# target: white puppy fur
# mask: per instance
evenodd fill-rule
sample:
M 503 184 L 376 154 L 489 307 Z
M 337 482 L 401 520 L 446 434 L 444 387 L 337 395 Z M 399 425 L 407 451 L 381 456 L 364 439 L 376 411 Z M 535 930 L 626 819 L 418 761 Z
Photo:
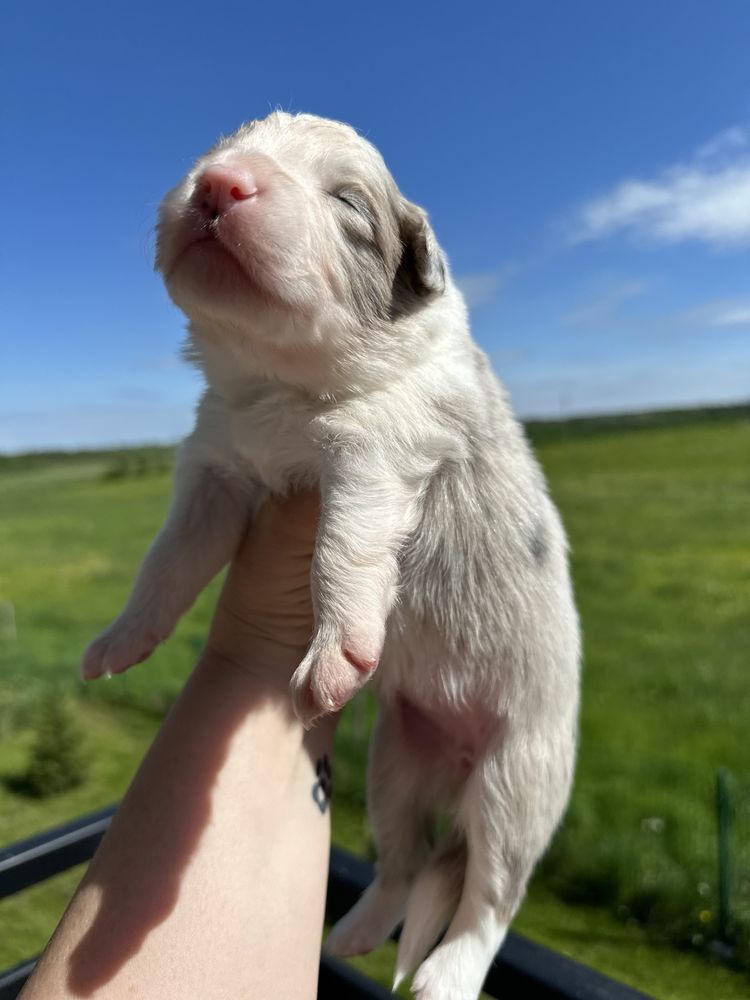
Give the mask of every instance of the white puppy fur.
M 194 431 L 181 448 L 171 511 L 142 566 L 126 609 L 84 654 L 84 677 L 122 671 L 150 654 L 231 555 L 248 520 L 266 496 L 300 485 L 320 485 L 322 508 L 311 574 L 316 620 L 310 648 L 292 679 L 294 705 L 304 723 L 343 705 L 368 678 L 378 688 L 379 716 L 369 758 L 369 811 L 379 851 L 376 881 L 328 938 L 329 950 L 345 955 L 366 951 L 381 943 L 406 916 L 397 962 L 397 982 L 418 966 L 412 987 L 421 1000 L 474 1000 L 567 800 L 574 766 L 578 693 L 579 636 L 561 524 L 532 454 L 485 357 L 470 338 L 466 309 L 424 212 L 402 197 L 377 151 L 347 126 L 310 116 L 278 113 L 244 126 L 201 158 L 161 205 L 156 259 L 170 294 L 189 319 L 189 352 L 208 382 Z M 452 833 L 434 843 L 430 825 L 436 812 L 452 816 Z M 424 959 L 446 925 L 443 942 Z

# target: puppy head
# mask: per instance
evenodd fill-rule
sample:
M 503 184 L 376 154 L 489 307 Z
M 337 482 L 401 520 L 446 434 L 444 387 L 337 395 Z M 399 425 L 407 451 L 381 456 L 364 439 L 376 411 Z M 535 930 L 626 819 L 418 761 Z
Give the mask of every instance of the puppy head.
M 278 348 L 309 345 L 311 341 L 358 337 L 363 345 L 372 331 L 383 333 L 442 294 L 446 280 L 445 263 L 424 212 L 401 196 L 378 151 L 348 126 L 313 116 L 276 112 L 264 119 L 246 124 L 199 159 L 181 183 L 166 196 L 159 214 L 156 264 L 174 301 L 200 329 L 227 328 Z

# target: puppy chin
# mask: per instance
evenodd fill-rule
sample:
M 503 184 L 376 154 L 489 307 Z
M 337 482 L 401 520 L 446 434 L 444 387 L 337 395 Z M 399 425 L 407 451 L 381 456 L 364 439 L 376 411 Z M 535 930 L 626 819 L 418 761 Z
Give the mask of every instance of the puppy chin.
M 165 284 L 172 300 L 189 318 L 213 319 L 237 326 L 259 312 L 270 309 L 288 309 L 293 306 L 285 294 L 285 285 L 256 267 L 250 268 L 214 239 L 207 238 L 195 241 L 182 250 L 171 264 L 163 269 Z
M 236 319 L 258 305 L 259 297 L 257 289 L 249 282 L 240 265 L 229 253 L 210 243 L 197 243 L 188 248 L 164 275 L 165 284 L 172 301 L 189 317 Z

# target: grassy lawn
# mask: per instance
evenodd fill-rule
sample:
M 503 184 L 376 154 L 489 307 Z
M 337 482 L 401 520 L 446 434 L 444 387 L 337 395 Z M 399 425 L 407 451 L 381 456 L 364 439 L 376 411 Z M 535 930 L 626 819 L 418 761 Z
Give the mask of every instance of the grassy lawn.
M 537 425 L 529 429 L 571 536 L 574 576 L 585 636 L 585 666 L 580 758 L 575 791 L 568 817 L 534 882 L 515 929 L 661 998 L 749 997 L 748 976 L 714 965 L 706 949 L 716 930 L 717 879 L 713 784 L 717 766 L 732 771 L 738 808 L 733 839 L 733 902 L 737 940 L 747 942 L 750 919 L 750 756 L 747 749 L 747 651 L 750 647 L 750 418 L 745 410 L 646 419 Z M 87 641 L 121 608 L 141 556 L 163 516 L 170 491 L 163 451 L 137 457 L 106 454 L 0 459 L 0 845 L 119 798 L 201 646 L 217 584 L 204 595 L 170 641 L 148 663 L 113 681 L 83 687 L 77 679 L 77 660 Z M 27 768 L 40 701 L 51 687 L 67 703 L 83 740 L 89 767 L 82 787 L 39 800 L 17 792 L 17 779 Z M 364 754 L 373 705 L 367 693 L 350 708 L 341 725 L 336 760 L 335 838 L 359 854 L 371 851 L 363 809 Z M 0 969 L 42 947 L 79 875 L 72 872 L 0 905 Z M 362 967 L 388 982 L 394 957 L 386 950 L 361 962 Z

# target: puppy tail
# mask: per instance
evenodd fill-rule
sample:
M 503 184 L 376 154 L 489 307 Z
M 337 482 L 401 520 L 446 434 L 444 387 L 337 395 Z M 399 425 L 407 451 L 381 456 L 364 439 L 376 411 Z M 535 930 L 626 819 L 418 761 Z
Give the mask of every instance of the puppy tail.
M 439 846 L 435 854 L 417 876 L 408 898 L 404 922 L 399 941 L 393 988 L 394 992 L 401 983 L 422 961 L 445 929 L 456 910 L 463 886 L 466 867 L 466 843 L 452 837 L 444 844 Z

